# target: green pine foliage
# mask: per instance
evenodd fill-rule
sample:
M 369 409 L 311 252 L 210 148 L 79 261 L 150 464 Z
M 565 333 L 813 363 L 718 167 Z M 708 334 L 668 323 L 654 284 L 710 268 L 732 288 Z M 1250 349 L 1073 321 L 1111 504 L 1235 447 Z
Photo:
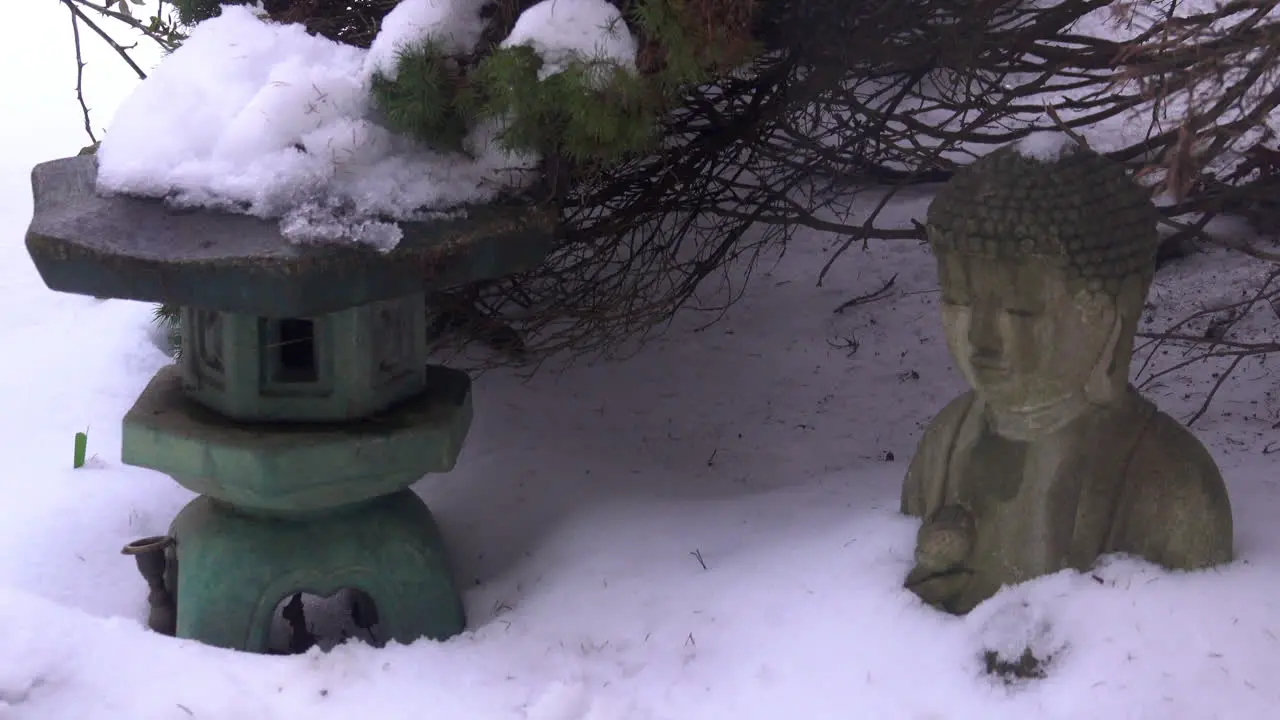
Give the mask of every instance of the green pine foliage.
M 602 167 L 654 148 L 659 139 L 659 117 L 687 87 L 710 80 L 713 70 L 741 59 L 741 49 L 706 28 L 692 28 L 691 0 L 639 0 L 630 6 L 632 28 L 661 48 L 661 62 L 642 74 L 605 59 L 582 58 L 539 80 L 542 61 L 530 47 L 494 47 L 477 58 L 453 58 L 437 43 L 429 40 L 400 52 L 394 79 L 375 74 L 371 90 L 373 103 L 388 127 L 441 151 L 462 151 L 468 130 L 482 120 L 496 119 L 502 129 L 499 140 L 510 152 L 557 153 L 582 166 Z M 220 5 L 244 3 L 248 0 L 172 0 L 186 25 L 218 15 Z
M 678 93 L 681 89 L 713 80 L 714 71 L 730 69 L 759 53 L 761 47 L 749 37 L 739 36 L 723 25 L 692 26 L 691 0 L 641 0 L 634 8 L 634 21 L 645 37 L 657 38 L 665 53 L 665 67 L 652 78 L 670 92 Z M 696 29 L 701 35 L 690 32 Z
M 611 163 L 647 148 L 656 138 L 655 106 L 650 100 L 644 80 L 629 70 L 605 60 L 583 60 L 570 62 L 564 69 L 541 80 L 537 77 L 543 62 L 530 47 L 520 46 L 501 48 L 484 58 L 469 77 L 476 115 L 501 120 L 503 129 L 500 140 L 507 150 L 542 152 L 555 151 L 581 164 Z
M 153 320 L 166 334 L 168 345 L 169 354 L 176 359 L 180 358 L 181 348 L 180 307 L 172 305 L 159 305 L 154 308 Z
M 221 5 L 245 4 L 251 0 L 170 0 L 172 4 L 178 12 L 179 18 L 183 24 L 190 25 L 219 15 Z
M 373 100 L 393 128 L 433 147 L 457 149 L 467 128 L 482 119 L 497 119 L 503 129 L 499 141 L 511 152 L 558 153 L 581 165 L 601 167 L 653 148 L 659 139 L 659 117 L 686 87 L 710 80 L 712 69 L 732 63 L 734 50 L 728 42 L 705 43 L 688 31 L 685 0 L 642 0 L 634 6 L 633 22 L 646 38 L 656 38 L 663 50 L 663 62 L 657 71 L 641 75 L 606 59 L 586 58 L 572 61 L 559 71 L 539 80 L 542 61 L 533 49 L 523 46 L 493 48 L 464 72 L 432 42 L 401 53 L 395 79 L 375 78 Z
M 427 41 L 403 51 L 397 57 L 396 80 L 391 80 L 380 74 L 374 76 L 371 90 L 375 106 L 380 109 L 386 123 L 391 129 L 422 140 L 439 149 L 462 150 L 470 119 L 459 101 L 465 90 L 457 61 L 446 54 L 436 42 Z
M 708 79 L 708 59 L 700 56 L 715 49 L 701 48 L 690 36 L 680 18 L 685 0 L 644 0 L 636 5 L 634 11 L 635 21 L 646 37 L 659 38 L 665 53 L 663 71 L 655 74 L 653 80 L 669 93 L 689 85 L 704 82 Z
M 644 81 L 632 72 L 605 60 L 572 61 L 563 71 L 538 79 L 542 61 L 531 48 L 520 46 L 495 49 L 463 76 L 456 62 L 430 42 L 401 52 L 394 81 L 378 74 L 372 86 L 373 101 L 390 127 L 437 149 L 459 149 L 468 127 L 483 119 L 498 119 L 503 129 L 499 141 L 510 151 L 539 152 L 555 151 L 582 163 L 608 163 L 648 147 L 655 140 L 655 108 L 646 100 L 648 92 Z

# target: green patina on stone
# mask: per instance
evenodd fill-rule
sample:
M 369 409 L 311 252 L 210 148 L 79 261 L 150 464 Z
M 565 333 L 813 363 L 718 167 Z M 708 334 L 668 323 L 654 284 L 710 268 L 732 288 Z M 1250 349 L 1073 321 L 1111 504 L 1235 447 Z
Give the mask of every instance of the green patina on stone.
M 426 473 L 453 469 L 473 416 L 467 375 L 427 364 L 426 292 L 530 269 L 543 259 L 559 238 L 558 214 L 551 208 L 500 203 L 473 207 L 429 221 L 400 224 L 405 238 L 389 253 L 354 244 L 300 246 L 282 237 L 275 222 L 214 211 L 178 211 L 156 200 L 96 194 L 96 158 L 84 156 L 43 163 L 32 172 L 35 210 L 26 245 L 46 285 L 59 291 L 178 305 L 183 349 L 178 366 L 162 369 L 124 419 L 123 460 L 168 474 L 200 495 L 174 520 L 169 538 L 145 538 L 125 547 L 149 583 L 154 629 L 224 647 L 264 652 L 272 616 L 281 600 L 301 591 L 325 596 L 345 587 L 361 591 L 373 602 L 381 640 L 449 637 L 465 627 L 461 604 L 432 515 L 408 487 Z
M 420 293 L 309 318 L 276 318 L 185 307 L 180 314 L 182 349 L 179 361 L 187 394 L 228 417 L 248 422 L 285 420 L 322 422 L 365 417 L 427 388 L 426 298 Z
M 497 203 L 469 207 L 428 221 L 399 223 L 405 235 L 395 250 L 385 253 L 360 244 L 300 245 L 281 236 L 277 221 L 215 211 L 175 209 L 156 199 L 101 195 L 96 192 L 97 160 L 92 155 L 53 160 L 33 169 L 34 215 L 26 236 L 27 249 L 46 285 L 55 291 L 213 309 L 252 315 L 271 314 L 278 317 L 306 317 L 528 270 L 539 264 L 561 236 L 558 210 L 548 206 Z
M 249 515 L 204 496 L 186 506 L 172 524 L 170 534 L 175 538 L 178 573 L 175 590 L 179 610 L 175 635 L 215 646 L 266 653 L 271 618 L 280 602 L 298 591 L 327 597 L 344 588 L 359 589 L 375 600 L 381 640 L 408 643 L 423 637 L 440 640 L 456 635 L 465 628 L 464 613 L 436 524 L 426 505 L 412 492 L 406 489 L 339 512 L 299 522 Z
M 927 228 L 938 266 L 944 333 L 956 365 L 973 389 L 948 404 L 925 430 L 904 482 L 901 511 L 921 519 L 914 566 L 905 584 L 929 604 L 954 613 L 966 613 L 1003 587 L 1064 569 L 1088 570 L 1103 553 L 1129 553 L 1172 569 L 1199 569 L 1232 560 L 1233 520 L 1225 483 L 1211 456 L 1195 436 L 1140 395 L 1128 378 L 1135 334 L 1154 272 L 1157 215 L 1148 198 L 1117 164 L 1082 148 L 1050 163 L 1024 157 L 1006 147 L 960 170 L 929 207 Z
M 283 515 L 295 515 L 353 503 L 406 488 L 428 473 L 447 472 L 453 468 L 472 419 L 470 382 L 465 373 L 440 367 L 428 367 L 429 388 L 379 414 L 350 422 L 249 424 L 238 422 L 205 408 L 184 394 L 178 370 L 170 366 L 156 375 L 124 418 L 122 461 L 128 464 L 152 469 L 169 475 L 189 490 L 244 508 Z

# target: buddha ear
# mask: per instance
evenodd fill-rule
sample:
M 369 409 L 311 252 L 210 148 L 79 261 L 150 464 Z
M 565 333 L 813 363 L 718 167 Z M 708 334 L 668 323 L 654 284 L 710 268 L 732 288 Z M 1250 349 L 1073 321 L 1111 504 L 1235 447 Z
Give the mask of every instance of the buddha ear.
M 1086 398 L 1091 402 L 1098 404 L 1108 404 L 1115 395 L 1117 363 L 1122 362 L 1118 352 L 1121 339 L 1124 333 L 1124 318 L 1114 304 L 1108 303 L 1102 311 L 1105 320 L 1109 319 L 1110 330 L 1090 373 L 1084 389 Z M 1124 379 L 1127 381 L 1127 365 Z

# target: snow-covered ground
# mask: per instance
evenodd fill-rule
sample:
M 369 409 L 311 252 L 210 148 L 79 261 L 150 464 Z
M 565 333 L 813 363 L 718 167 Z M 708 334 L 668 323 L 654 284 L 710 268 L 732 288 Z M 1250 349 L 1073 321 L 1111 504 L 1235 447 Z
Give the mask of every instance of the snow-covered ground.
M 0 437 L 0 717 L 4 720 L 371 718 L 382 720 L 674 720 L 1107 718 L 1263 720 L 1280 716 L 1280 486 L 1269 451 L 1280 446 L 1280 402 L 1267 364 L 1245 362 L 1195 428 L 1225 469 L 1236 515 L 1237 562 L 1210 572 L 1174 575 L 1132 560 L 1112 559 L 1090 574 L 1064 573 L 1006 590 L 964 619 L 935 613 L 899 587 L 912 555 L 915 523 L 896 514 L 899 485 L 923 424 L 962 386 L 940 342 L 932 263 L 915 243 L 878 243 L 841 261 L 825 288 L 812 282 L 827 256 L 827 237 L 810 236 L 764 274 L 724 322 L 699 333 L 678 327 L 627 362 L 585 366 L 523 382 L 500 372 L 483 375 L 476 386 L 477 419 L 457 471 L 418 484 L 454 546 L 472 629 L 454 640 L 375 649 L 355 643 L 291 658 L 238 654 L 156 635 L 144 629 L 145 588 L 122 544 L 163 530 L 190 494 L 159 474 L 119 464 L 120 418 L 152 373 L 168 361 L 151 341 L 150 306 L 54 294 L 36 277 L 21 242 L 31 208 L 27 172 L 39 160 L 70 154 L 83 145 L 63 9 L 48 0 L 11 11 L 0 37 L 0 64 L 25 71 L 9 75 L 0 127 Z M 1240 261 L 1210 253 L 1169 266 L 1152 295 L 1154 320 L 1164 323 L 1199 305 L 1236 297 L 1257 279 Z M 1008 687 L 981 673 L 983 650 L 1028 645 L 1057 652 L 1046 678 Z M 1219 368 L 1198 364 L 1153 383 L 1149 394 L 1177 417 L 1194 411 Z M 127 74 L 108 74 L 106 56 L 96 52 L 96 109 L 108 113 L 129 86 Z M 833 315 L 841 301 L 880 287 L 898 273 L 886 297 Z M 92 462 L 71 470 L 73 434 L 88 428 Z M 922 216 L 929 195 L 921 192 L 898 202 L 900 217 Z M 1275 316 L 1251 317 L 1255 333 L 1274 333 Z

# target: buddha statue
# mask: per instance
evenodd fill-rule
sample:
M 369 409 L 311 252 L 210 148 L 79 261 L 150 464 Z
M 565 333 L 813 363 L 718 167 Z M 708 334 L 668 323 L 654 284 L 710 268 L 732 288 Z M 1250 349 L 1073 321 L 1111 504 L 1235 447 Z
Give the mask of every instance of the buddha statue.
M 905 585 L 931 606 L 964 615 L 1000 588 L 1068 568 L 1087 570 L 1105 553 L 1128 553 L 1172 569 L 1197 569 L 1232 560 L 1232 515 L 1223 478 L 1207 450 L 1189 431 L 1140 395 L 1128 380 L 1134 337 L 1154 271 L 1158 240 L 1156 209 L 1117 163 L 1078 146 L 1049 161 L 1025 157 L 1007 146 L 960 170 L 940 192 L 928 209 L 927 230 L 939 273 L 943 325 L 948 349 L 972 389 L 949 403 L 926 428 L 904 480 L 901 512 L 921 519 L 913 568 Z

